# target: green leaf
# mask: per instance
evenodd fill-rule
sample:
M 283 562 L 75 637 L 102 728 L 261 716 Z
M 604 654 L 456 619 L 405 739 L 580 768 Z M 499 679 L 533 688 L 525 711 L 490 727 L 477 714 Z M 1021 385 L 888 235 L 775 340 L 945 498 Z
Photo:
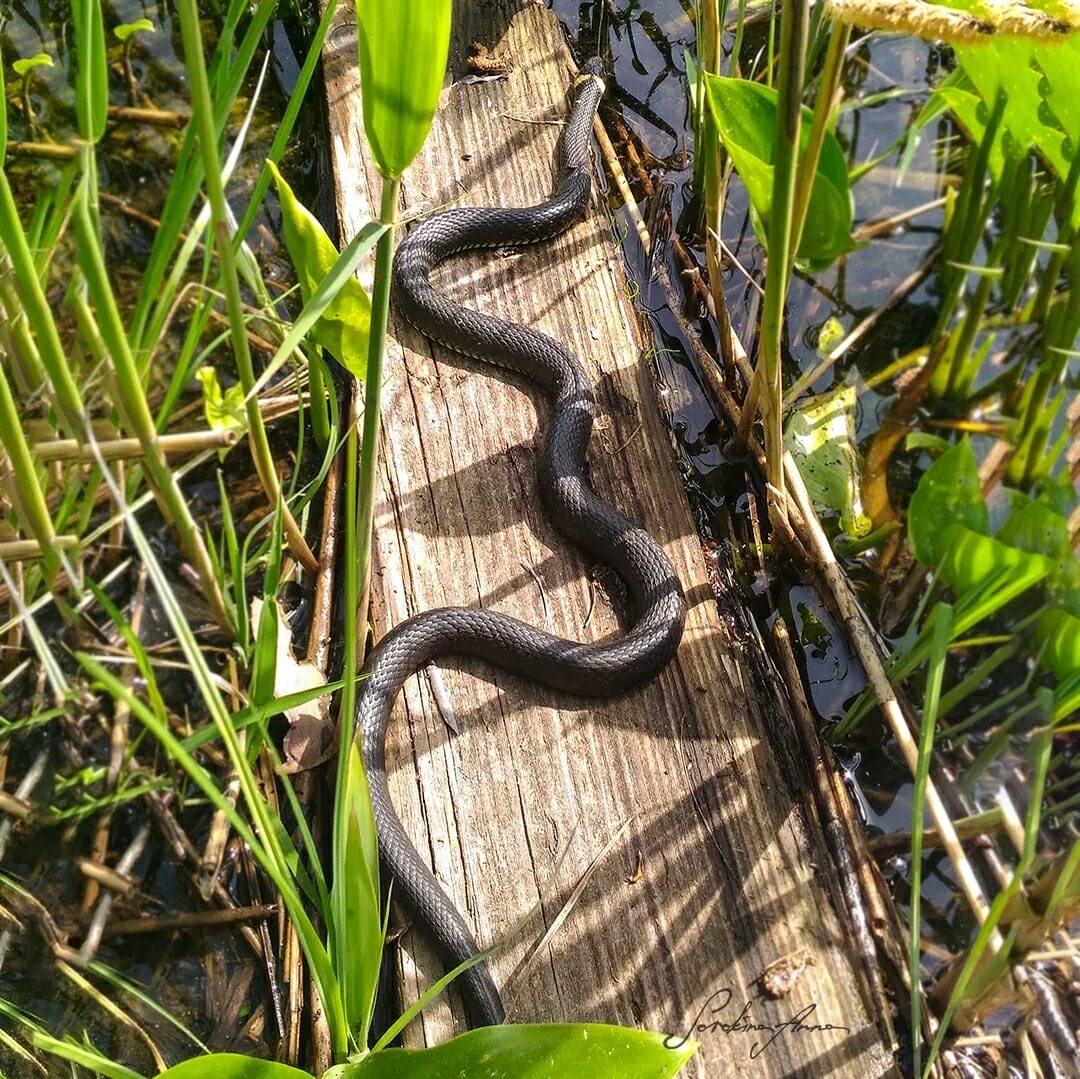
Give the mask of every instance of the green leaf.
M 811 501 L 817 509 L 839 515 L 843 533 L 857 537 L 866 535 L 872 526 L 869 517 L 863 514 L 860 495 L 860 469 L 855 443 L 854 414 L 856 395 L 854 387 L 845 386 L 836 391 L 811 398 L 790 415 L 784 429 L 785 444 L 798 466 Z
M 676 1074 L 697 1049 L 693 1041 L 680 1044 L 678 1048 L 667 1048 L 664 1035 L 600 1024 L 540 1024 L 488 1027 L 468 1032 L 436 1047 L 423 1050 L 388 1049 L 374 1054 L 359 1063 L 332 1070 L 332 1079 L 446 1079 L 451 1076 L 466 1076 L 470 1079 L 550 1079 L 569 1076 L 586 1076 L 590 1079 L 665 1079 Z
M 962 524 L 949 524 L 943 528 L 939 519 L 938 532 L 939 542 L 948 542 L 948 548 L 939 565 L 939 577 L 961 594 L 975 589 L 991 578 L 1002 573 L 1013 582 L 1026 579 L 1034 584 L 1048 576 L 1054 568 L 1054 563 L 1045 557 L 1025 551 L 974 531 Z
M 398 178 L 416 156 L 427 137 L 438 102 L 446 69 L 451 21 L 451 0 L 410 0 L 406 3 L 383 0 L 356 0 L 358 50 L 365 132 L 376 165 L 384 178 Z
M 159 1075 L 156 1079 L 311 1079 L 310 1074 L 284 1064 L 231 1053 L 217 1053 L 189 1059 L 168 1069 Z
M 282 211 L 285 242 L 297 274 L 304 301 L 308 302 L 333 268 L 339 257 L 337 249 L 315 217 L 297 200 L 291 188 L 272 162 L 267 162 L 277 188 Z M 310 336 L 357 378 L 363 380 L 366 374 L 371 307 L 369 296 L 357 280 L 350 276 L 310 331 Z
M 335 828 L 335 836 L 342 848 L 334 850 L 334 882 L 331 894 L 331 909 L 333 913 L 332 956 L 343 997 L 347 1023 L 357 1043 L 365 1047 L 377 988 L 384 943 L 379 890 L 377 835 L 367 780 L 358 743 L 354 738 L 349 744 L 348 771 L 337 812 L 344 816 L 344 827 Z
M 7 113 L 6 92 L 2 58 L 0 58 L 0 102 L 3 106 L 0 110 L 0 169 L 4 164 L 6 155 L 7 133 L 8 129 L 7 124 Z
M 75 17 L 76 54 L 78 58 L 76 100 L 76 108 L 79 132 L 86 142 L 95 143 L 101 139 L 106 129 L 108 102 L 108 70 L 104 27 L 100 0 L 73 0 L 72 5 Z
M 1036 624 L 1035 637 L 1039 650 L 1040 664 L 1050 670 L 1061 680 L 1076 676 L 1080 671 L 1080 619 L 1059 608 L 1053 608 L 1041 614 Z
M 758 239 L 765 245 L 772 202 L 777 104 L 776 89 L 745 80 L 705 74 L 709 102 L 722 142 L 747 189 L 753 208 L 762 221 Z M 798 258 L 826 263 L 856 248 L 852 237 L 853 207 L 849 181 L 843 152 L 834 134 L 826 132 L 798 252 Z M 809 137 L 811 113 L 804 108 L 804 122 L 801 127 L 800 152 L 804 152 Z
M 1026 551 L 1041 554 L 1055 560 L 1064 558 L 1071 553 L 1066 519 L 1039 500 L 1027 500 L 1015 507 L 997 535 L 999 540 Z
M 51 67 L 54 63 L 53 59 L 47 53 L 39 53 L 32 57 L 20 59 L 14 62 L 12 66 L 15 73 L 21 77 L 25 78 L 31 71 L 38 67 L 46 66 Z
M 964 525 L 976 533 L 989 534 L 989 514 L 982 496 L 976 461 L 970 442 L 966 438 L 935 461 L 923 475 L 911 500 L 908 515 L 909 536 L 915 556 L 922 565 L 935 566 L 948 548 L 953 537 L 946 535 L 948 525 Z
M 157 31 L 154 25 L 148 18 L 140 18 L 130 23 L 122 24 L 115 27 L 113 31 L 116 38 L 121 42 L 126 42 L 139 33 L 152 33 Z
M 991 107 L 1000 92 L 1005 98 L 1002 126 L 1012 142 L 1010 153 L 1025 154 L 1033 147 L 1038 149 L 1060 179 L 1064 179 L 1070 166 L 1064 152 L 1065 135 L 1055 124 L 1046 122 L 1054 117 L 1044 105 L 1041 74 L 1032 65 L 1042 48 L 1033 41 L 1017 37 L 999 37 L 977 46 L 956 48 L 956 54 L 961 66 L 975 88 L 985 107 Z M 1000 176 L 992 157 L 991 168 Z M 1000 155 L 995 163 L 1000 167 Z
M 247 425 L 243 386 L 237 383 L 222 391 L 215 368 L 210 365 L 198 368 L 197 377 L 202 386 L 205 419 L 212 430 L 229 430 L 241 435 L 247 430 Z M 227 451 L 219 449 L 219 457 L 223 459 Z
M 1045 77 L 1045 83 L 1039 86 L 1046 102 L 1063 129 L 1074 143 L 1080 138 L 1080 37 L 1072 36 L 1066 40 L 1058 42 L 1040 41 L 1038 49 L 1034 52 L 1033 60 Z

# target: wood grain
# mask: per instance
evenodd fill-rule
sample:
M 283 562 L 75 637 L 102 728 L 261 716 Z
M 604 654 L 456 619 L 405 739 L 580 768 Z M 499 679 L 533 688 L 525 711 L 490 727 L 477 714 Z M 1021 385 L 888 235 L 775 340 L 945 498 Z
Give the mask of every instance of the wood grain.
M 388 748 L 393 796 L 406 827 L 484 944 L 499 940 L 529 916 L 492 963 L 512 1021 L 593 1020 L 688 1032 L 704 1007 L 699 1051 L 687 1075 L 879 1075 L 892 1071 L 891 1057 L 864 1007 L 844 935 L 823 881 L 827 857 L 815 821 L 807 816 L 787 707 L 753 678 L 745 643 L 720 619 L 656 390 L 607 219 L 597 204 L 586 222 L 543 250 L 457 261 L 440 271 L 440 287 L 465 304 L 543 329 L 575 350 L 595 377 L 600 413 L 589 457 L 596 490 L 663 543 L 686 588 L 691 610 L 680 655 L 653 685 L 621 700 L 598 703 L 565 698 L 474 662 L 447 660 L 443 670 L 462 733 L 452 735 L 439 715 L 425 674 L 411 679 L 395 712 Z M 596 640 L 618 632 L 619 590 L 558 537 L 538 507 L 533 470 L 548 407 L 532 387 L 442 351 L 401 323 L 392 321 L 385 390 L 373 601 L 378 633 L 419 611 L 446 604 L 483 605 L 578 639 Z M 529 204 L 548 197 L 568 78 L 560 30 L 542 5 L 462 2 L 457 5 L 452 57 L 456 73 L 474 39 L 513 56 L 513 71 L 503 81 L 449 84 L 428 145 L 403 182 L 403 214 L 452 205 Z M 377 204 L 378 178 L 365 156 L 351 9 L 343 5 L 325 53 L 332 160 L 342 241 L 356 234 Z M 411 1000 L 443 972 L 420 933 L 403 936 L 398 959 L 404 995 Z M 814 958 L 788 996 L 776 1002 L 763 997 L 758 982 L 768 965 L 803 948 Z M 463 1028 L 461 1005 L 453 1000 L 430 1007 L 408 1033 L 408 1044 L 434 1044 Z M 567 920 L 522 976 L 506 982 L 613 836 Z M 766 1032 L 719 1028 L 735 1022 L 747 1001 L 743 1023 L 779 1024 L 800 1013 L 805 1029 Z

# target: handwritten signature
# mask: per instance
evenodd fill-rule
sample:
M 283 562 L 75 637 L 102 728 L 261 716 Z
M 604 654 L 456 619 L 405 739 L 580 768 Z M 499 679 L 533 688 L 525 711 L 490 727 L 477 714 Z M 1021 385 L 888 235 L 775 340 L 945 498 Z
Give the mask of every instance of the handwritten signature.
M 787 1019 L 772 1023 L 759 1021 L 751 1016 L 753 1001 L 746 1000 L 736 1015 L 734 1008 L 734 989 L 722 988 L 713 993 L 703 1006 L 686 1034 L 680 1038 L 669 1036 L 664 1043 L 666 1048 L 679 1049 L 696 1033 L 719 1033 L 727 1034 L 760 1033 L 769 1035 L 766 1039 L 754 1041 L 749 1053 L 750 1059 L 755 1059 L 763 1053 L 782 1035 L 789 1034 L 794 1035 L 822 1031 L 850 1032 L 849 1028 L 839 1025 L 809 1022 L 816 1012 L 817 1003 L 810 1003 Z M 725 1014 L 725 1018 L 711 1018 Z

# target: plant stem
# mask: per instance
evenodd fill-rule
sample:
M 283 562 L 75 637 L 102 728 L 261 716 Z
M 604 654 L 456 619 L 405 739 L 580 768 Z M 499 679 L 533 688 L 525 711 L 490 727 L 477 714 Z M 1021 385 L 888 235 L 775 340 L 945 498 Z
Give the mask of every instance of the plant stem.
M 61 341 L 57 327 L 37 273 L 6 174 L 0 168 L 0 247 L 6 248 L 12 266 L 16 293 L 23 306 L 41 358 L 54 390 L 58 412 L 68 433 L 74 437 L 82 439 L 83 403 L 68 363 L 68 358 Z
M 357 570 L 360 587 L 360 595 L 356 615 L 359 625 L 366 623 L 369 593 L 370 557 L 373 524 L 380 416 L 381 384 L 389 306 L 394 234 L 393 229 L 397 222 L 397 208 L 400 186 L 400 178 L 383 180 L 379 222 L 389 227 L 378 241 L 372 299 L 367 373 L 365 382 L 363 435 L 359 468 L 359 504 L 357 512 Z
M 850 39 L 851 28 L 849 24 L 833 19 L 825 61 L 818 90 L 806 149 L 799 163 L 794 200 L 792 227 L 791 260 L 796 256 L 803 232 L 821 151 L 825 137 L 839 101 L 844 56 Z
M 360 383 L 352 378 L 345 449 L 344 508 L 343 603 L 345 622 L 342 665 L 343 688 L 339 704 L 335 828 L 335 850 L 339 849 L 338 835 L 343 837 L 346 791 L 356 698 L 357 676 L 367 618 L 370 574 L 369 570 L 375 494 L 382 373 L 390 293 L 394 226 L 396 222 L 400 179 L 383 180 L 379 221 L 389 226 L 378 242 L 372 300 L 367 373 L 365 382 L 362 449 L 358 452 Z
M 299 526 L 285 504 L 257 397 L 253 392 L 255 378 L 248 339 L 236 257 L 230 233 L 228 208 L 222 178 L 214 113 L 200 35 L 196 0 L 183 0 L 179 5 L 181 29 L 191 88 L 193 113 L 197 127 L 208 199 L 210 205 L 228 312 L 231 338 L 239 378 L 246 397 L 246 412 L 252 456 L 259 478 L 272 506 L 281 502 L 284 528 L 290 550 L 300 563 L 312 573 L 318 570 L 318 562 L 308 545 Z
M 322 357 L 316 354 L 318 350 L 313 347 L 308 364 L 309 388 L 309 402 L 312 431 L 316 442 L 320 449 L 325 449 L 330 440 L 330 424 L 325 382 L 325 366 Z
M 769 224 L 769 267 L 762 317 L 759 388 L 761 393 L 768 483 L 779 492 L 784 490 L 782 420 L 781 356 L 785 301 L 793 250 L 793 208 L 801 124 L 801 99 L 809 17 L 807 0 L 791 0 L 784 5 L 781 17 L 781 48 L 779 60 L 778 109 L 772 207 Z
M 142 447 L 143 463 L 163 511 L 176 530 L 182 548 L 196 570 L 215 619 L 225 628 L 230 625 L 222 592 L 204 541 L 181 489 L 161 450 L 153 418 L 108 277 L 97 227 L 90 210 L 89 189 L 92 149 L 86 149 L 88 173 L 77 196 L 74 216 L 79 264 L 97 313 L 96 324 L 78 289 L 71 290 L 72 299 L 82 306 L 82 319 L 87 326 L 86 334 L 100 337 L 108 351 L 117 390 L 117 405 Z M 91 432 L 87 421 L 87 432 L 80 432 L 80 438 Z
M 30 451 L 9 384 L 2 367 L 0 367 L 0 441 L 11 464 L 13 483 L 13 493 L 17 495 L 16 507 L 19 511 L 20 523 L 31 533 L 43 553 L 46 578 L 51 585 L 57 568 L 57 557 L 53 547 L 56 536 L 44 493 L 38 480 L 37 469 Z

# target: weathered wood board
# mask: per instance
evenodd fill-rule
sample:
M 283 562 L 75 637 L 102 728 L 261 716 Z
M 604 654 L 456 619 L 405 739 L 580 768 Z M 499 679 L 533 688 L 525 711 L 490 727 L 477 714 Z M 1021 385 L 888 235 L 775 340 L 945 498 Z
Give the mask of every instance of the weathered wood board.
M 601 410 L 589 459 L 596 489 L 661 541 L 682 577 L 691 608 L 679 657 L 653 686 L 622 700 L 598 703 L 564 698 L 474 662 L 448 661 L 443 671 L 462 733 L 447 730 L 425 676 L 411 679 L 395 713 L 389 748 L 393 795 L 407 828 L 485 945 L 500 939 L 532 910 L 533 916 L 491 963 L 513 1021 L 608 1021 L 681 1033 L 706 1023 L 689 1075 L 881 1075 L 892 1070 L 891 1058 L 862 1002 L 842 929 L 823 884 L 827 855 L 800 790 L 789 790 L 778 761 L 795 743 L 783 709 L 750 680 L 749 666 L 718 613 L 607 220 L 597 204 L 586 222 L 543 250 L 457 262 L 440 271 L 442 288 L 466 304 L 541 328 L 575 349 L 595 376 Z M 619 632 L 613 604 L 587 564 L 556 535 L 536 500 L 534 467 L 548 406 L 532 388 L 452 355 L 393 320 L 386 379 L 373 598 L 378 632 L 421 610 L 447 604 L 484 605 L 583 640 Z M 428 146 L 403 182 L 403 214 L 434 206 L 533 203 L 548 197 L 568 78 L 560 30 L 542 5 L 460 0 L 452 50 L 456 71 L 474 39 L 513 55 L 513 72 L 498 82 L 449 85 Z M 331 146 L 342 240 L 353 236 L 378 202 L 378 176 L 365 158 L 351 5 L 344 5 L 325 52 Z M 444 971 L 420 935 L 403 936 L 399 960 L 405 994 L 411 999 Z M 786 999 L 764 999 L 757 981 L 768 965 L 803 948 L 815 959 Z M 460 1005 L 431 1006 L 409 1032 L 409 1044 L 437 1043 L 463 1027 Z M 507 981 L 599 855 L 598 865 L 567 919 L 522 976 Z

